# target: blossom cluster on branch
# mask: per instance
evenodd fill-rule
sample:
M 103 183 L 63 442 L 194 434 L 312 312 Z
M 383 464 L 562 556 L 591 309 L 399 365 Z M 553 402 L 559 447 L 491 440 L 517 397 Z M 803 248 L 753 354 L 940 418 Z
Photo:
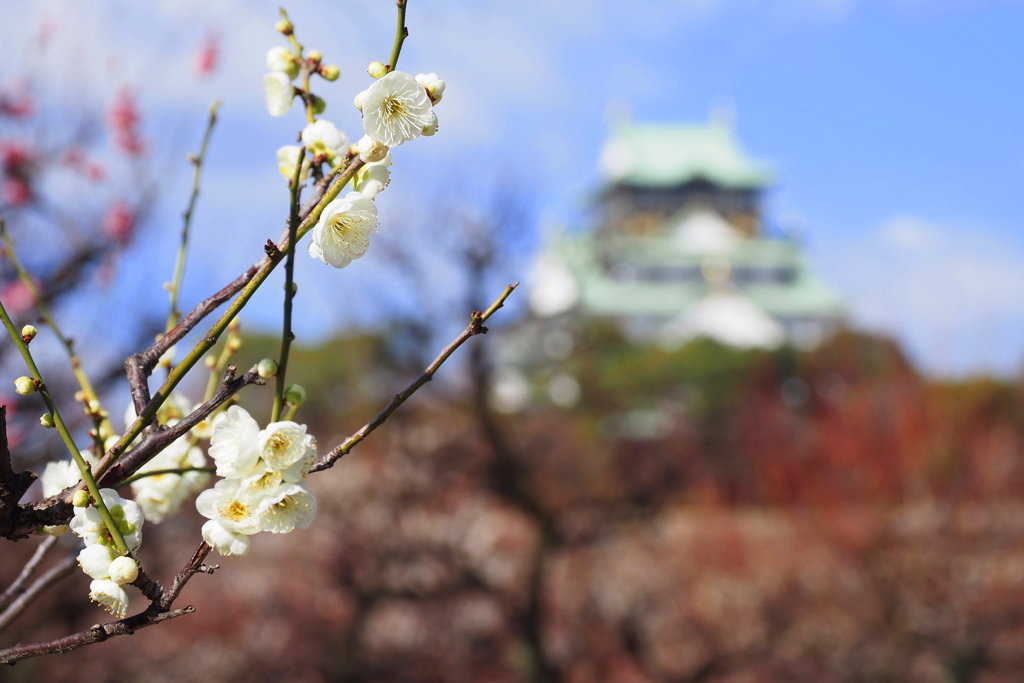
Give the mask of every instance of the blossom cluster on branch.
M 200 152 L 188 158 L 194 166 L 192 195 L 186 210 L 173 281 L 167 284 L 171 304 L 165 331 L 149 349 L 129 357 L 125 364 L 132 396 L 123 433 L 118 435 L 70 343 L 34 288 L 32 276 L 18 261 L 0 216 L 7 254 L 25 286 L 34 294 L 45 321 L 64 346 L 81 389 L 75 394 L 91 424 L 88 447 L 79 448 L 28 348 L 38 332 L 31 324 L 18 331 L 1 299 L 0 317 L 30 372 L 15 382 L 16 392 L 27 397 L 38 394 L 47 407 L 40 426 L 57 430 L 72 459 L 49 462 L 42 476 L 44 502 L 18 504 L 35 474 L 12 472 L 6 438 L 0 444 L 0 532 L 12 541 L 32 532 L 60 536 L 70 529 L 82 541 L 76 562 L 92 579 L 89 597 L 120 620 L 56 641 L 0 649 L 0 663 L 71 649 L 189 613 L 191 609 L 171 610 L 174 599 L 193 574 L 214 570 L 201 563 L 212 548 L 224 555 L 246 555 L 256 532 L 285 533 L 311 525 L 318 503 L 304 484 L 308 474 L 328 469 L 379 425 L 435 373 L 441 364 L 466 340 L 488 330 L 483 325 L 515 287 L 511 284 L 486 312 L 473 311 L 469 325 L 412 384 L 394 398 L 376 418 L 320 459 L 315 438 L 293 417 L 306 399 L 303 387 L 285 382 L 291 339 L 294 260 L 297 244 L 309 233 L 308 254 L 340 269 L 365 255 L 379 219 L 374 198 L 389 185 L 393 148 L 419 137 L 435 135 L 439 125 L 433 107 L 441 101 L 446 85 L 435 73 L 413 76 L 395 69 L 405 37 L 406 0 L 397 0 L 399 27 L 388 65 L 373 61 L 367 71 L 375 81 L 354 99 L 362 115 L 364 135 L 355 143 L 331 121 L 321 118 L 327 102 L 310 89 L 313 76 L 332 82 L 340 78 L 339 68 L 323 64 L 319 51 L 305 52 L 285 11 L 275 28 L 289 40 L 289 47 L 274 47 L 267 53 L 264 92 L 269 114 L 284 117 L 298 98 L 304 103 L 306 123 L 299 135 L 302 145 L 285 145 L 277 151 L 277 166 L 288 182 L 290 212 L 287 229 L 278 241 L 267 240 L 263 257 L 237 279 L 183 316 L 178 301 L 203 163 L 220 102 L 214 102 Z M 242 345 L 236 316 L 279 263 L 286 263 L 281 348 L 277 360 L 266 358 L 238 379 L 229 361 Z M 204 542 L 167 589 L 149 578 L 137 560 L 144 522 L 159 523 L 175 515 L 196 492 L 195 508 L 207 519 L 200 530 Z M 127 153 L 141 153 L 137 114 L 126 94 L 109 113 L 117 144 Z M 271 379 L 276 383 L 270 418 L 263 429 L 253 416 L 233 403 L 238 390 Z M 175 346 L 211 312 L 233 298 L 225 313 L 188 354 L 176 362 Z M 203 401 L 195 403 L 176 391 L 177 385 L 201 360 L 210 373 Z M 150 602 L 146 610 L 125 620 L 129 605 L 128 583 L 137 587 Z M 150 392 L 149 379 L 158 368 L 167 375 L 158 391 Z M 134 500 L 122 498 L 116 489 L 130 485 Z M 213 470 L 220 479 L 204 491 Z M 304 188 L 313 194 L 304 205 L 301 200 Z M 0 626 L 12 617 L 0 610 Z M 217 352 L 214 347 L 226 332 L 226 340 Z M 28 588 L 33 597 L 46 587 Z

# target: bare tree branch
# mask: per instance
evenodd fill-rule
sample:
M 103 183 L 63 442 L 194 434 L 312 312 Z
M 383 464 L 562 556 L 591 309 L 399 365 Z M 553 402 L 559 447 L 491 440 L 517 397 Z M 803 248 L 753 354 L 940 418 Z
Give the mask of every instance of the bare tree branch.
M 44 592 L 57 583 L 71 574 L 77 563 L 76 554 L 70 554 L 59 563 L 46 572 L 0 614 L 0 632 L 8 626 L 37 598 Z
M 23 568 L 16 580 L 0 594 L 0 610 L 5 609 L 12 601 L 25 592 L 25 585 L 35 572 L 39 565 L 58 540 L 56 536 L 48 536 L 37 548 L 35 552 Z
M 186 583 L 197 573 L 212 573 L 218 567 L 202 564 L 210 550 L 210 546 L 203 541 L 184 568 L 175 576 L 170 589 L 165 590 L 156 585 L 160 591 L 149 591 L 155 595 L 147 609 L 139 614 L 121 620 L 95 625 L 85 631 L 49 641 L 16 645 L 0 651 L 0 664 L 12 665 L 23 659 L 50 654 L 69 652 L 83 646 L 104 641 L 112 637 L 132 634 L 136 631 L 196 611 L 192 605 L 173 611 L 171 606 Z M 71 563 L 68 571 L 74 567 L 74 557 L 70 557 Z
M 264 385 L 266 381 L 258 375 L 257 366 L 253 367 L 239 378 L 235 377 L 236 368 L 230 365 L 226 370 L 219 389 L 210 400 L 202 404 L 193 412 L 172 426 L 152 428 L 141 444 L 117 460 L 114 464 L 98 481 L 101 486 L 114 486 L 132 475 L 147 462 L 171 443 L 189 432 L 193 427 L 206 418 L 243 388 L 251 384 Z
M 387 420 L 389 416 L 423 385 L 432 380 L 435 373 L 446 360 L 468 339 L 479 334 L 484 334 L 489 330 L 482 325 L 499 309 L 503 306 L 505 301 L 519 284 L 515 283 L 507 286 L 501 296 L 484 312 L 474 311 L 471 316 L 471 321 L 465 330 L 449 344 L 421 374 L 400 393 L 396 395 L 381 412 L 363 427 L 326 455 L 311 469 L 311 473 L 330 469 L 336 462 Z

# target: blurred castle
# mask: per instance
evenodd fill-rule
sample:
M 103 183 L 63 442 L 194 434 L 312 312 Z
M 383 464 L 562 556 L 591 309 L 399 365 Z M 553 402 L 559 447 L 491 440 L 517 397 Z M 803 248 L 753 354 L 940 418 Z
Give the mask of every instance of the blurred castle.
M 616 320 L 631 338 L 674 349 L 697 337 L 707 337 L 733 347 L 774 349 L 787 342 L 805 350 L 814 347 L 837 327 L 843 313 L 839 296 L 814 274 L 795 240 L 766 235 L 760 213 L 761 194 L 772 184 L 772 170 L 743 153 L 729 124 L 715 120 L 703 126 L 625 124 L 616 129 L 601 153 L 601 166 L 608 183 L 596 202 L 600 227 L 584 233 L 552 236 L 536 262 L 529 302 L 533 315 L 546 320 L 584 316 Z

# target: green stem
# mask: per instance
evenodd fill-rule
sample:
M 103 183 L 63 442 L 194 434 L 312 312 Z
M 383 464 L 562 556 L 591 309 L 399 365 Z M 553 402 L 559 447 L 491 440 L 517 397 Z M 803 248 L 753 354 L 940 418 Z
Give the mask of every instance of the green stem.
M 89 466 L 83 457 L 68 430 L 44 382 L 28 347 L 15 327 L 1 301 L 0 304 L 0 319 L 18 348 L 35 382 L 37 389 L 53 418 L 54 423 L 58 432 L 75 462 L 118 551 L 125 555 L 131 554 L 117 525 L 101 496 L 95 480 Z
M 157 412 L 180 381 L 216 342 L 229 324 L 247 303 L 280 262 L 288 248 L 286 243 L 283 251 L 275 247 L 263 264 L 217 322 L 182 361 L 170 371 L 163 385 L 152 397 L 150 403 L 129 429 L 108 452 L 108 457 L 100 463 L 98 475 L 104 474 L 118 457 L 141 433 L 144 427 L 154 420 Z M 333 201 L 348 182 L 364 164 L 357 156 L 346 170 L 342 173 L 308 215 L 296 233 L 296 241 L 301 240 L 316 224 L 324 208 Z
M 174 468 L 155 470 L 138 473 L 126 479 L 120 483 L 121 486 L 130 484 L 141 479 L 153 476 L 168 474 L 185 474 L 191 472 L 200 472 L 215 473 L 216 467 L 188 467 L 186 468 Z
M 31 276 L 21 263 L 17 256 L 10 233 L 6 230 L 6 223 L 0 219 L 0 229 L 8 258 L 22 282 L 30 291 L 43 318 L 56 336 L 67 354 L 74 374 L 88 402 L 96 401 L 102 412 L 102 405 L 96 392 L 84 370 L 81 366 L 81 360 L 74 350 L 72 342 L 65 336 L 56 321 L 50 309 L 35 284 Z M 103 429 L 105 437 L 114 436 L 114 430 L 108 418 L 103 418 L 101 425 Z
M 292 421 L 300 405 L 290 404 L 289 405 L 288 409 L 284 416 L 284 421 Z
M 405 24 L 406 10 L 408 0 L 396 0 L 396 4 L 398 9 L 398 19 L 396 35 L 392 51 L 389 62 L 387 66 L 389 72 L 395 70 L 404 41 L 408 34 L 408 30 Z
M 270 422 L 277 422 L 281 413 L 285 388 L 285 379 L 291 342 L 295 338 L 291 328 L 294 292 L 294 260 L 298 224 L 300 180 L 305 153 L 305 148 L 301 148 L 299 155 L 294 176 L 291 181 L 289 233 L 285 269 L 285 290 L 281 348 L 276 379 L 275 395 Z
M 169 288 L 170 308 L 165 331 L 170 331 L 177 323 L 180 316 L 178 309 L 178 302 L 185 265 L 191 221 L 200 190 L 202 167 L 214 126 L 217 120 L 217 113 L 221 103 L 218 99 L 213 102 L 209 110 L 209 118 L 198 156 L 194 160 L 194 166 L 192 190 L 187 209 L 184 214 L 180 248 L 177 255 L 173 280 Z

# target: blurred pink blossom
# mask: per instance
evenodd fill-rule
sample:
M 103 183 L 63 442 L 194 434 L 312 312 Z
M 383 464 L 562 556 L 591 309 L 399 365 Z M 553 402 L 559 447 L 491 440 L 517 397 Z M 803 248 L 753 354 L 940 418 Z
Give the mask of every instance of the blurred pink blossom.
M 104 235 L 110 239 L 123 245 L 130 241 L 135 227 L 135 213 L 125 202 L 117 202 L 109 207 L 102 220 L 101 224 Z
M 107 122 L 117 148 L 124 153 L 133 156 L 141 154 L 144 149 L 142 141 L 138 134 L 137 128 L 141 117 L 138 108 L 134 94 L 126 88 L 120 91 L 115 95 L 108 111 Z
M 220 36 L 215 33 L 210 33 L 196 54 L 194 66 L 197 76 L 202 77 L 208 77 L 216 70 L 219 64 L 220 54 Z
M 4 284 L 0 290 L 0 299 L 3 303 L 9 314 L 15 317 L 24 313 L 35 305 L 36 301 L 35 297 L 31 290 L 19 279 Z M 41 283 L 35 278 L 32 278 L 38 289 Z

